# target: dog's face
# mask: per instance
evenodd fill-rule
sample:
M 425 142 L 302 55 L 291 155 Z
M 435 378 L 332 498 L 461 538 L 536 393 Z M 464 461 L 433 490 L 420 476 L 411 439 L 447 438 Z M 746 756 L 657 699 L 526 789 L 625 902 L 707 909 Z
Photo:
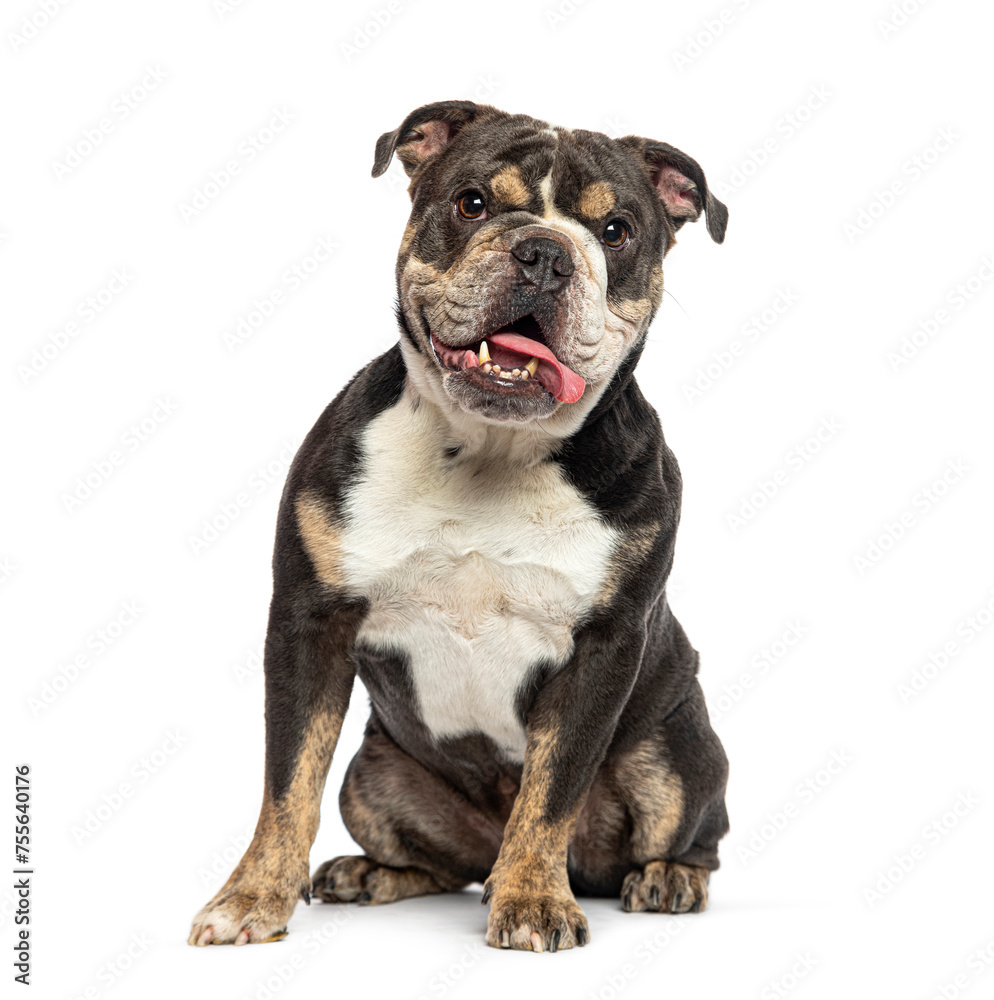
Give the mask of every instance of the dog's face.
M 420 389 L 440 403 L 488 421 L 541 422 L 550 432 L 577 423 L 572 417 L 589 410 L 626 357 L 639 351 L 662 294 L 662 261 L 679 226 L 705 212 L 710 235 L 721 243 L 727 218 L 726 208 L 709 194 L 702 170 L 695 161 L 668 145 L 636 137 L 614 140 L 598 132 L 565 130 L 534 119 L 467 102 L 443 102 L 418 109 L 377 143 L 374 177 L 385 171 L 395 150 L 411 178 L 412 214 L 401 247 L 396 271 L 406 336 L 401 341 L 410 374 Z

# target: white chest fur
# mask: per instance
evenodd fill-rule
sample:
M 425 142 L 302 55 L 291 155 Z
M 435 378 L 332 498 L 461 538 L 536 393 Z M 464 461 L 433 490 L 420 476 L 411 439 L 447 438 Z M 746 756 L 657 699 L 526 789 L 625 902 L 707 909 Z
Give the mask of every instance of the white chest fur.
M 617 534 L 564 478 L 555 462 L 525 463 L 507 457 L 508 434 L 464 447 L 455 459 L 444 454 L 454 442 L 438 411 L 428 404 L 415 408 L 408 395 L 372 421 L 363 436 L 363 472 L 346 498 L 346 526 L 342 535 L 343 574 L 348 588 L 367 597 L 371 606 L 358 638 L 376 649 L 401 649 L 408 657 L 420 717 L 436 738 L 482 732 L 493 738 L 511 760 L 522 761 L 526 736 L 515 711 L 515 696 L 533 664 L 543 661 L 562 666 L 572 653 L 572 627 L 593 601 L 603 583 Z

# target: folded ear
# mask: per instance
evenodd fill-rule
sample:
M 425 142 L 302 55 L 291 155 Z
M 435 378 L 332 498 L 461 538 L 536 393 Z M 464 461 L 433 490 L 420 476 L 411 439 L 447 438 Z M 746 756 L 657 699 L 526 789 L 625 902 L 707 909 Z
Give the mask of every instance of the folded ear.
M 634 136 L 629 136 L 616 140 L 643 161 L 649 173 L 649 177 L 677 230 L 686 221 L 696 221 L 704 210 L 708 232 L 715 242 L 723 243 L 728 217 L 727 207 L 710 193 L 703 170 L 695 160 L 669 144 Z
M 445 149 L 462 127 L 473 120 L 482 112 L 492 112 L 494 108 L 469 101 L 443 101 L 423 106 L 410 113 L 398 128 L 381 136 L 376 144 L 372 177 L 379 177 L 387 170 L 395 151 L 409 176 L 421 166 Z

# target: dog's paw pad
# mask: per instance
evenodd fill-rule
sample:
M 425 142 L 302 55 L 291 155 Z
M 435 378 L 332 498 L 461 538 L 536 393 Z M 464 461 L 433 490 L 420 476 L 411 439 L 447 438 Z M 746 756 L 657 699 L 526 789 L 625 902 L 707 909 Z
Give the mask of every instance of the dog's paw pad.
M 625 879 L 621 891 L 622 906 L 626 912 L 648 911 L 674 913 L 701 912 L 707 907 L 709 871 L 704 868 L 661 861 L 654 861 L 646 864 L 643 869 L 631 871 Z

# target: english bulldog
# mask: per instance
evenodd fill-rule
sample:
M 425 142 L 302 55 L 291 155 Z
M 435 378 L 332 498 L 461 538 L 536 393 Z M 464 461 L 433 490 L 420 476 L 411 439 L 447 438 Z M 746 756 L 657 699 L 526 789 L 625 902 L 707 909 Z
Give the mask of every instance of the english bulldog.
M 295 456 L 282 496 L 273 561 L 274 586 L 265 648 L 266 756 L 263 805 L 253 840 L 224 887 L 194 918 L 189 944 L 256 943 L 281 938 L 298 899 L 372 905 L 483 884 L 488 945 L 550 953 L 587 944 L 591 931 L 576 896 L 616 896 L 625 912 L 697 913 L 707 906 L 709 874 L 718 867 L 718 842 L 726 832 L 726 754 L 711 727 L 697 676 L 699 658 L 669 607 L 666 592 L 680 510 L 681 472 L 633 375 L 663 291 L 663 261 L 683 225 L 704 216 L 711 239 L 722 243 L 728 215 L 695 159 L 662 141 L 571 129 L 465 100 L 421 106 L 376 143 L 373 177 L 382 175 L 396 154 L 409 175 L 412 210 L 396 260 L 399 342 L 360 371 L 325 410 Z M 349 766 L 339 798 L 343 821 L 364 854 L 335 857 L 309 872 L 323 789 L 356 675 L 369 693 L 371 709 L 362 744 Z

